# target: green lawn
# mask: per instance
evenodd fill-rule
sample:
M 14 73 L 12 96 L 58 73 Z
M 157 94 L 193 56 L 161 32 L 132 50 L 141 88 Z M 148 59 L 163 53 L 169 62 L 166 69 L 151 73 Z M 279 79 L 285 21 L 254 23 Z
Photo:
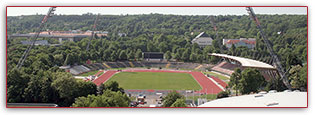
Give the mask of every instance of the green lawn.
M 127 89 L 147 89 L 166 90 L 200 90 L 201 88 L 199 84 L 196 81 L 191 75 L 192 74 L 182 73 L 173 73 L 153 72 L 121 72 L 117 74 L 116 74 L 107 81 L 107 82 L 112 81 L 117 81 L 122 88 Z
M 225 76 L 221 75 L 211 72 L 203 72 L 204 74 L 208 74 L 219 78 L 224 81 L 229 80 L 229 78 Z
M 96 71 L 92 71 L 78 75 L 79 76 L 87 76 L 94 75 L 100 70 L 94 70 Z

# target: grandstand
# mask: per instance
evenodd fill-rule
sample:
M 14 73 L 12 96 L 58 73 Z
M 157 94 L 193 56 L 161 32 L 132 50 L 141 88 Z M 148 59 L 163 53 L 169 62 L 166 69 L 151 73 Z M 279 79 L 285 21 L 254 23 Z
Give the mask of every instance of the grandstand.
M 77 75 L 83 73 L 91 71 L 107 69 L 124 68 L 166 68 L 171 69 L 169 68 L 178 69 L 182 69 L 197 70 L 201 70 L 205 71 L 207 66 L 208 67 L 210 66 L 207 64 L 192 63 L 178 62 L 170 62 L 163 60 L 165 61 L 129 61 L 111 62 L 96 63 L 90 64 L 85 64 L 78 66 L 74 66 L 69 69 L 71 71 L 68 71 L 74 75 Z
M 234 56 L 232 56 L 224 54 L 211 53 L 208 55 L 219 57 L 224 59 L 224 61 L 223 61 L 211 68 L 212 71 L 215 71 L 229 76 L 233 73 L 235 68 L 245 69 L 246 68 L 255 68 L 258 70 L 259 70 L 266 80 L 274 79 L 277 75 L 278 74 L 276 68 L 266 63 L 254 60 L 251 59 Z
M 91 71 L 92 70 L 87 67 L 83 65 L 77 65 L 79 66 L 75 66 L 71 67 L 69 72 L 75 75 L 76 75 L 87 72 Z
M 235 68 L 240 67 L 238 65 L 232 64 L 226 61 L 222 61 L 222 62 L 212 68 L 213 71 L 215 71 L 219 72 L 223 74 L 229 75 L 229 76 L 233 74 L 231 73 L 233 73 Z

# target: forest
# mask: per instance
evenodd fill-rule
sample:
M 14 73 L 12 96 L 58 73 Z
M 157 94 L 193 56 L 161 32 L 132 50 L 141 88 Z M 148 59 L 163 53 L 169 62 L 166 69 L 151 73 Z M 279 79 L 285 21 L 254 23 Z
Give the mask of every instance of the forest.
M 205 63 L 216 64 L 220 59 L 206 55 L 209 53 L 222 53 L 231 55 L 244 57 L 270 63 L 271 57 L 267 49 L 253 20 L 247 15 L 224 15 L 212 16 L 218 29 L 218 37 L 212 25 L 209 16 L 193 15 L 175 15 L 153 14 L 145 14 L 141 15 L 100 15 L 96 28 L 97 31 L 107 31 L 109 36 L 97 37 L 91 41 L 90 51 L 85 50 L 90 38 L 85 38 L 78 42 L 64 42 L 60 47 L 44 46 L 35 46 L 26 60 L 22 68 L 18 70 L 14 68 L 25 50 L 28 46 L 20 44 L 20 40 L 26 40 L 26 38 L 13 38 L 7 39 L 7 73 L 8 102 L 55 102 L 51 100 L 63 99 L 73 102 L 75 97 L 86 96 L 89 94 L 95 94 L 95 91 L 88 91 L 83 94 L 76 94 L 75 90 L 71 96 L 64 96 L 63 88 L 71 88 L 68 86 L 57 85 L 66 80 L 74 84 L 78 84 L 82 89 L 89 87 L 97 87 L 87 83 L 81 83 L 69 77 L 68 73 L 62 71 L 58 67 L 64 65 L 73 65 L 85 63 L 88 59 L 94 62 L 114 61 L 137 60 L 141 60 L 142 52 L 164 52 L 166 59 L 186 62 Z M 308 40 L 307 15 L 258 15 L 258 18 L 261 23 L 263 29 L 271 43 L 275 52 L 279 56 L 285 71 L 289 71 L 291 84 L 296 88 L 307 87 L 307 44 Z M 45 30 L 57 31 L 80 30 L 84 31 L 91 30 L 97 14 L 87 13 L 82 15 L 56 15 L 50 18 L 45 26 Z M 26 16 L 7 16 L 7 35 L 18 33 L 26 33 L 35 32 L 44 15 L 28 15 Z M 221 51 L 222 39 L 237 39 L 241 38 L 256 38 L 256 45 L 254 49 L 249 49 L 246 47 L 233 47 L 229 49 L 223 46 Z M 191 40 L 201 32 L 205 32 L 209 36 L 214 39 L 211 46 L 207 46 L 202 48 L 196 44 L 192 44 Z M 50 92 L 48 91 L 53 90 L 55 96 L 47 96 L 45 92 Z M 40 38 L 41 39 L 46 39 L 51 43 L 57 43 L 56 39 Z M 126 36 L 119 36 L 118 33 L 126 33 Z M 64 106 L 72 105 L 67 102 Z M 68 100 L 66 97 L 72 97 Z

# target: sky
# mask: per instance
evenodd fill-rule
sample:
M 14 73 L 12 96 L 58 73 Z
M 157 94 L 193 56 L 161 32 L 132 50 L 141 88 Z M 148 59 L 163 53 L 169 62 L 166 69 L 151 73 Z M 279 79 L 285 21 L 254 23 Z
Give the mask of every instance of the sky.
M 84 14 L 88 12 L 95 14 L 99 13 L 104 15 L 107 14 L 113 15 L 138 14 L 146 14 L 155 13 L 164 14 L 187 15 L 242 15 L 247 14 L 245 7 L 57 7 L 55 14 L 64 14 L 68 15 L 73 14 L 79 15 Z M 253 7 L 254 10 L 256 14 L 302 14 L 306 15 L 307 13 L 307 8 L 305 7 Z M 49 8 L 50 7 L 7 7 L 7 16 L 33 15 L 37 13 L 40 14 L 46 14 Z

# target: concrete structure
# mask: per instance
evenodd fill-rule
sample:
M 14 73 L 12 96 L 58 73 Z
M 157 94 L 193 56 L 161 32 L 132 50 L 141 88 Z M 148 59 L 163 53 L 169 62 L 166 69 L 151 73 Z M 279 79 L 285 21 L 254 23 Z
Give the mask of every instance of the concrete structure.
M 208 45 L 212 45 L 212 43 L 213 39 L 203 32 L 201 33 L 192 40 L 192 43 L 197 43 L 200 47 L 204 47 Z
M 267 93 L 263 93 L 247 95 L 240 96 L 230 97 L 219 99 L 214 100 L 206 103 L 199 106 L 197 107 L 307 107 L 307 92 L 292 92 L 288 91 L 282 92 L 271 92 Z
M 36 40 L 35 43 L 35 45 L 49 45 L 48 41 L 46 40 Z M 32 43 L 32 41 L 21 41 L 21 44 L 26 45 L 31 45 Z
M 70 31 L 44 31 L 39 34 L 39 38 L 53 38 L 58 39 L 61 44 L 63 40 L 75 41 L 79 41 L 84 38 L 88 38 L 91 37 L 92 33 L 91 32 L 93 31 L 88 31 L 90 30 L 83 32 L 85 31 L 76 30 L 72 30 Z M 13 34 L 9 36 L 8 37 L 8 38 L 21 37 L 29 37 L 27 38 L 34 37 L 35 35 L 35 33 L 29 33 L 27 34 Z M 108 32 L 106 31 L 96 31 L 94 32 L 97 37 L 107 36 Z
M 254 38 L 242 38 L 238 39 L 223 39 L 223 46 L 224 44 L 227 48 L 231 48 L 233 44 L 235 47 L 243 46 L 247 47 L 251 49 L 255 47 L 256 43 L 256 39 Z

